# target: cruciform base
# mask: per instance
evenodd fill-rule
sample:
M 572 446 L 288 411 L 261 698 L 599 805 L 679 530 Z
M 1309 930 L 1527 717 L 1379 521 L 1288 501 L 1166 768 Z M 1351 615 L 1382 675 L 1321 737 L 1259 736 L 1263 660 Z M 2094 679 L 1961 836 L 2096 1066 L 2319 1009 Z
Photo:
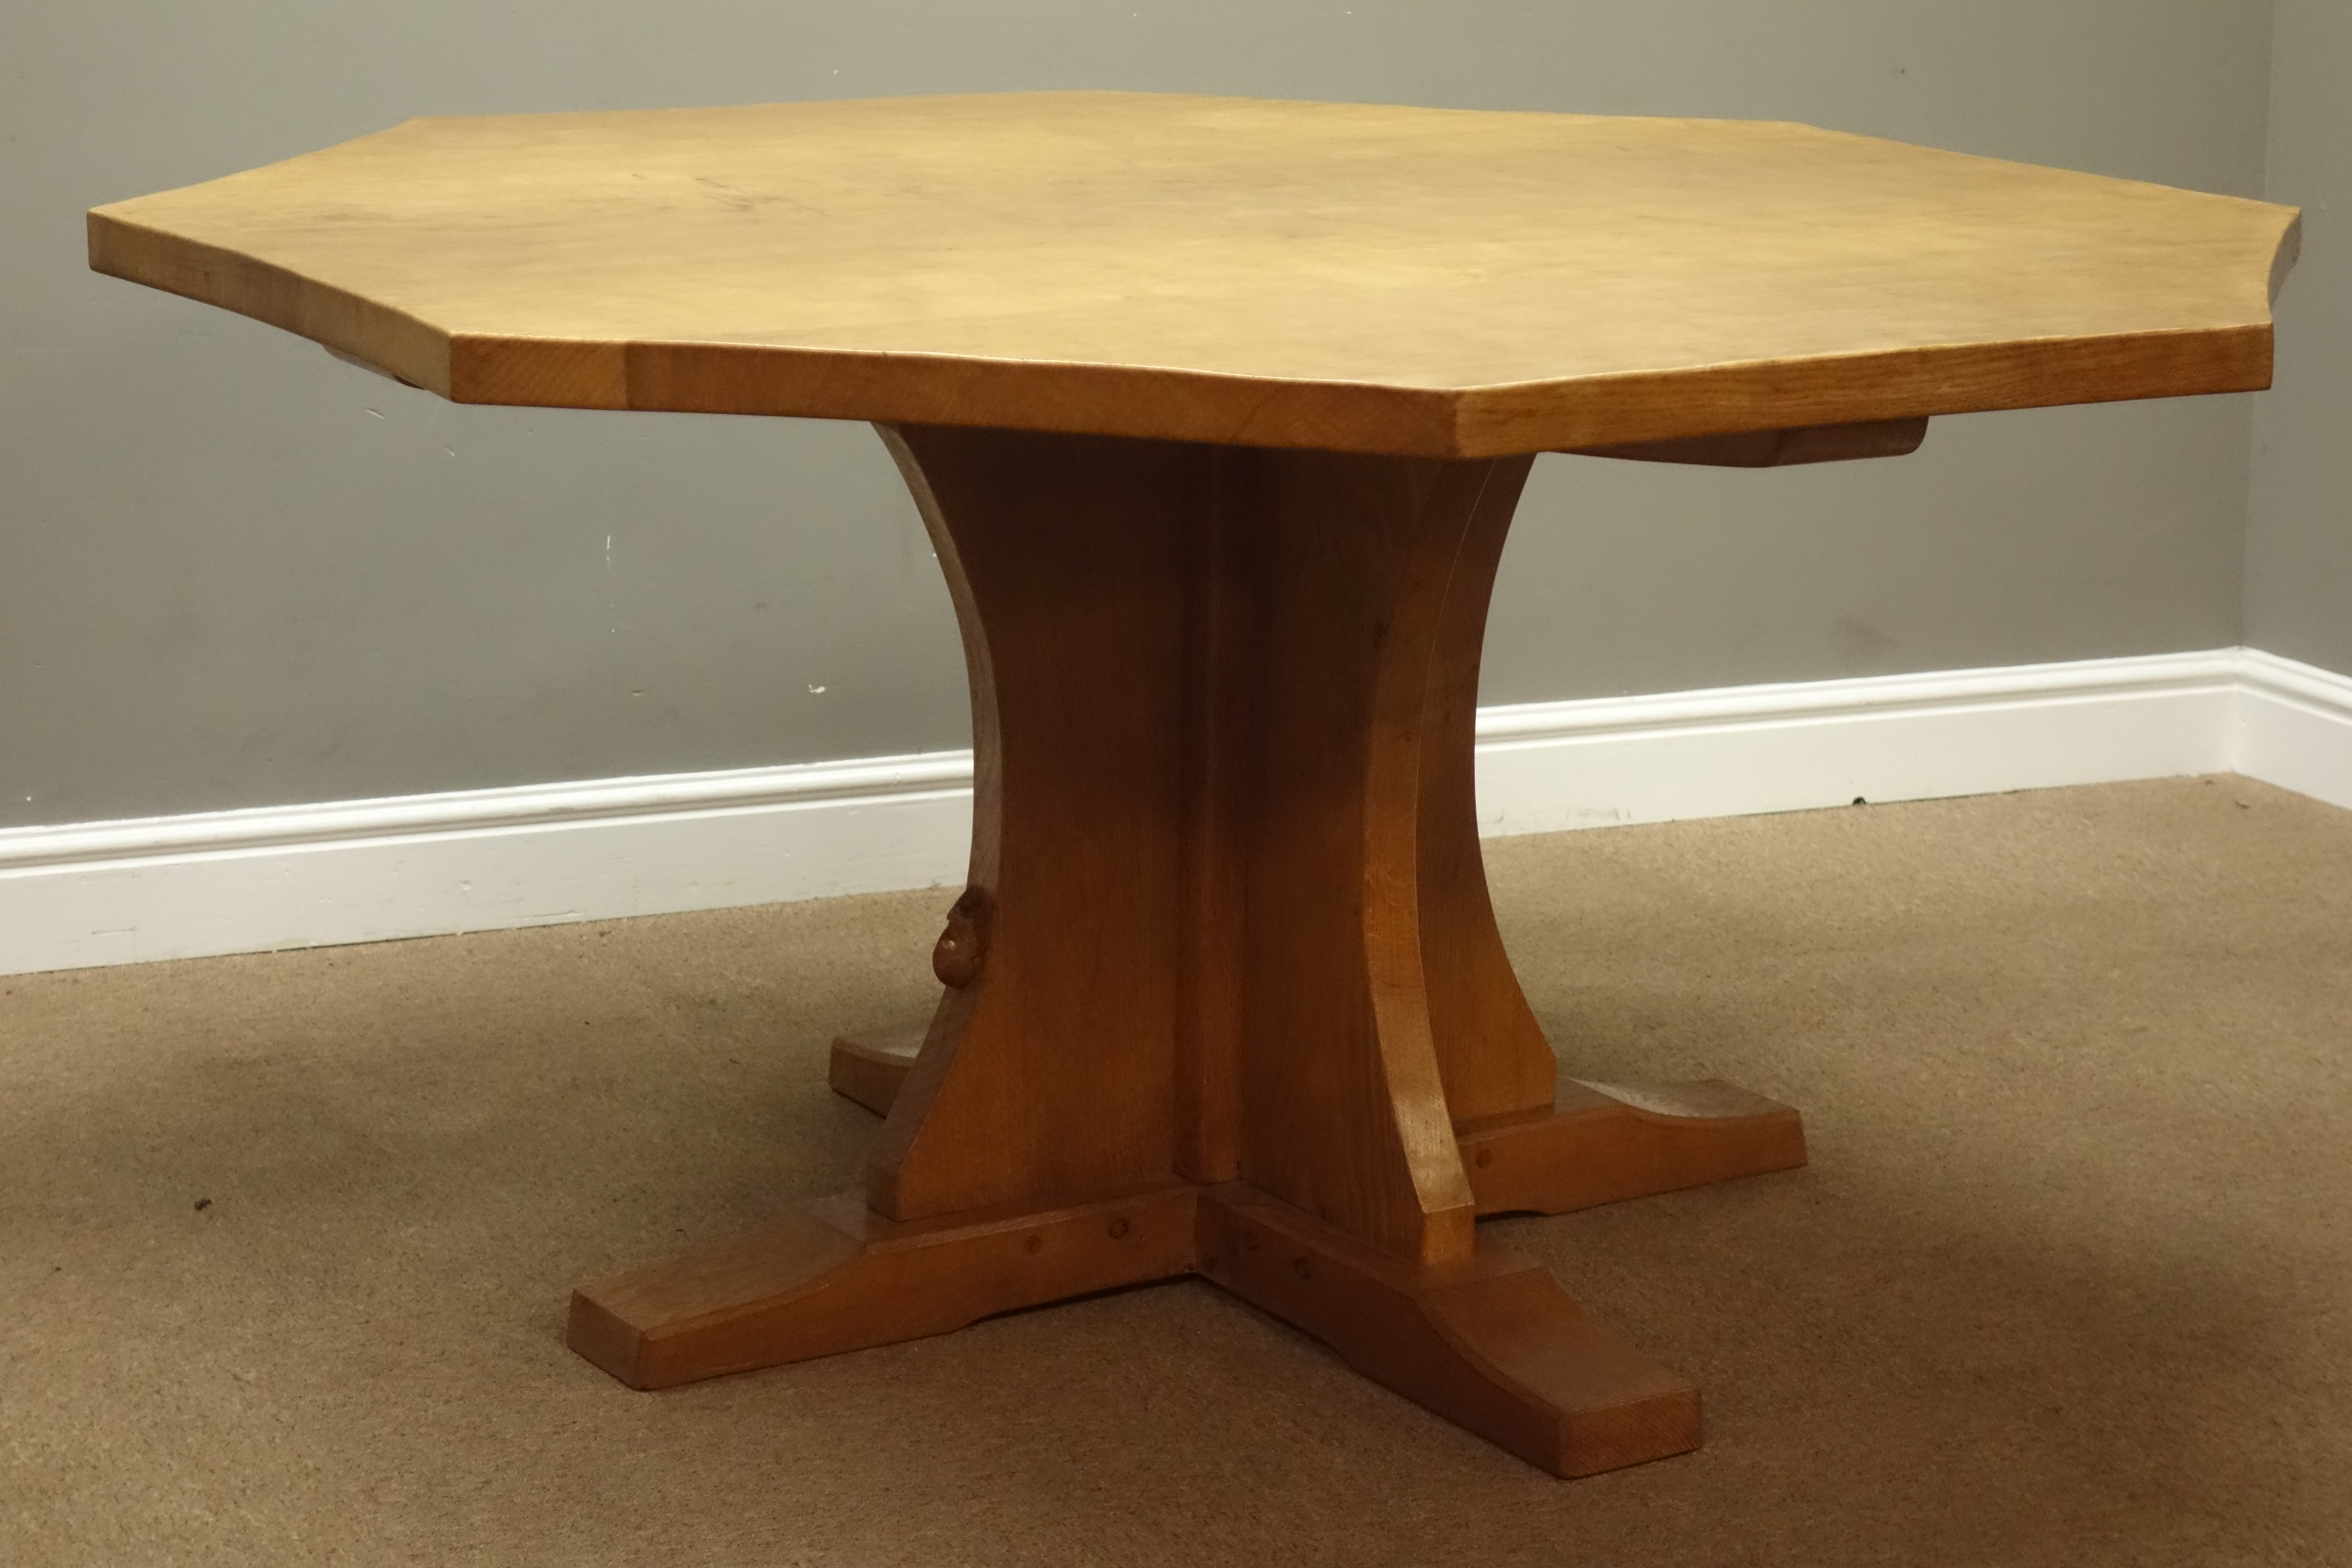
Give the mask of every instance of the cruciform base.
M 1355 1369 L 1559 1477 L 1581 1476 L 1686 1452 L 1700 1443 L 1698 1390 L 1591 1321 L 1544 1268 L 1482 1241 L 1464 1261 L 1417 1266 L 1374 1248 L 1245 1184 L 1176 1182 L 1045 1207 L 1017 1204 L 937 1219 L 890 1223 L 855 1193 L 822 1201 L 763 1231 L 580 1289 L 571 1310 L 572 1348 L 626 1384 L 646 1390 L 952 1331 L 989 1316 L 1134 1283 L 1199 1274 L 1330 1345 Z M 1502 1118 L 1465 1130 L 1459 1142 L 1480 1213 L 1555 1213 L 1803 1164 L 1806 1151 L 1797 1111 L 1721 1083 L 1598 1087 L 1562 1079 L 1554 1111 Z M 924 1033 L 910 1025 L 836 1041 L 833 1085 L 875 1111 L 887 1113 Z
M 884 431 L 929 528 L 962 627 L 976 737 L 973 858 L 931 958 L 944 992 L 927 1023 L 841 1043 L 833 1084 L 886 1116 L 858 1194 L 828 1200 L 738 1242 L 583 1288 L 572 1303 L 571 1344 L 627 1384 L 649 1388 L 949 1331 L 992 1314 L 1136 1282 L 1198 1273 L 1326 1342 L 1360 1370 L 1559 1475 L 1580 1475 L 1685 1451 L 1698 1443 L 1697 1391 L 1588 1321 L 1546 1271 L 1477 1239 L 1481 1213 L 1567 1210 L 1803 1163 L 1797 1113 L 1723 1085 L 1597 1085 L 1562 1079 L 1501 947 L 1476 838 L 1472 739 L 1486 606 L 1528 458 L 1425 459 L 910 426 Z

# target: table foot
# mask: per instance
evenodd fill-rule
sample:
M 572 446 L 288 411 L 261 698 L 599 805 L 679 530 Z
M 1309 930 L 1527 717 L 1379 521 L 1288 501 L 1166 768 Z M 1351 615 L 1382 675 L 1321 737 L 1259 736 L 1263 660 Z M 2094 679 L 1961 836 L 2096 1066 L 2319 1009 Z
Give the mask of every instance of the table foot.
M 650 1389 L 950 1331 L 985 1317 L 1103 1289 L 1188 1273 L 1193 1262 L 1196 1187 L 1171 1184 L 1052 1207 L 1005 1207 L 927 1220 L 891 1222 L 872 1212 L 861 1193 L 838 1195 L 738 1239 L 580 1288 L 572 1299 L 567 1339 L 572 1349 L 631 1387 Z
M 1803 1165 L 1808 1156 L 1799 1111 L 1723 1081 L 1599 1084 L 1561 1078 L 1550 1110 L 1492 1118 L 1458 1127 L 1459 1146 L 1479 1214 L 1526 1212 L 1555 1214 Z
M 1358 1371 L 1559 1477 L 1589 1475 L 1692 1451 L 1701 1441 L 1699 1397 L 1696 1387 L 1595 1325 L 1542 1266 L 1484 1245 L 1462 1263 L 1419 1267 L 1362 1243 L 1237 1183 L 1202 1191 L 1198 1271 L 1325 1342 Z
M 927 1016 L 891 1026 L 839 1036 L 833 1041 L 828 1075 L 830 1088 L 877 1115 L 887 1116 L 929 1029 L 930 1016 Z

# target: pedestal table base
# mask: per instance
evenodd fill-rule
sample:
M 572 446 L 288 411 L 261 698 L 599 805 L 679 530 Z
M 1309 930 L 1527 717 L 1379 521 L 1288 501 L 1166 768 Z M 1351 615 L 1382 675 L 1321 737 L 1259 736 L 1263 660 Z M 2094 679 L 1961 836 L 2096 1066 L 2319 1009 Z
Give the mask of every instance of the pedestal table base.
M 1476 1239 L 1480 1213 L 1566 1210 L 1802 1163 L 1797 1113 L 1722 1085 L 1605 1086 L 1562 1080 L 1500 945 L 1479 855 L 1471 761 L 1479 648 L 1502 542 L 1530 458 L 1424 459 L 930 426 L 885 430 L 932 535 L 961 623 L 975 723 L 972 868 L 931 957 L 944 993 L 929 1021 L 840 1047 L 833 1084 L 886 1116 L 859 1193 L 824 1202 L 753 1237 L 582 1289 L 571 1316 L 572 1346 L 633 1386 L 654 1387 L 951 1330 L 986 1316 L 1129 1283 L 1197 1272 L 1326 1342 L 1360 1370 L 1559 1475 L 1580 1475 L 1685 1451 L 1699 1441 L 1697 1391 L 1585 1319 L 1546 1271 Z

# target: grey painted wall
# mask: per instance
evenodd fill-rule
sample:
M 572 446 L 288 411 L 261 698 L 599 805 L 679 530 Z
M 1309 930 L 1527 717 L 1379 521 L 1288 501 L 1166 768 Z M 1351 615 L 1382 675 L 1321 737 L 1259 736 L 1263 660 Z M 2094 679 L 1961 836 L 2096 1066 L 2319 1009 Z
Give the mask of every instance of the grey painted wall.
M 2273 392 L 2258 401 L 2255 461 L 2246 570 L 2246 638 L 2253 647 L 2352 674 L 2352 6 L 2340 0 L 2279 0 L 2268 189 L 2273 198 L 2305 208 L 2304 257 L 2279 303 L 2278 380 Z
M 947 748 L 966 739 L 958 649 L 935 566 L 877 442 L 863 428 L 782 422 L 453 407 L 368 376 L 268 328 L 85 272 L 81 210 L 299 153 L 419 114 L 1089 85 L 1496 107 L 1776 117 L 2212 190 L 2258 194 L 2263 173 L 2270 7 L 2249 0 L 1035 0 L 983 6 L 968 0 L 674 0 L 661 6 L 423 0 L 377 8 L 242 0 L 197 6 L 0 0 L 0 826 Z M 1546 458 L 1523 508 L 1493 626 L 1486 699 L 1496 701 L 2213 647 L 2238 640 L 2250 417 L 2246 400 L 2204 400 L 1948 420 L 1918 458 L 1856 468 L 1742 476 Z

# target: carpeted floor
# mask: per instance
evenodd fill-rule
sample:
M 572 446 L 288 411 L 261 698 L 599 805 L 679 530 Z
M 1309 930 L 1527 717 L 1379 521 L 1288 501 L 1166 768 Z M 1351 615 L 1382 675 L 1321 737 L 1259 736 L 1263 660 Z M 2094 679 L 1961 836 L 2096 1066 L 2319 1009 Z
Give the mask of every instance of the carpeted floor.
M 942 892 L 0 980 L 0 1563 L 48 1564 L 2223 1564 L 2352 1563 L 2352 814 L 2226 777 L 1517 839 L 1489 846 L 1501 920 L 1538 1016 L 1589 1076 L 1724 1076 L 1804 1108 L 1815 1157 L 1810 1170 L 1495 1229 L 1553 1265 L 1590 1309 L 1706 1388 L 1708 1445 L 1696 1455 L 1576 1483 L 1557 1482 L 1349 1373 L 1317 1345 L 1197 1280 L 1135 1290 L 988 1322 L 957 1335 L 649 1395 L 623 1390 L 561 1344 L 571 1283 L 745 1227 L 784 1204 L 848 1185 L 873 1122 L 822 1084 L 829 1033 L 919 1008 Z

